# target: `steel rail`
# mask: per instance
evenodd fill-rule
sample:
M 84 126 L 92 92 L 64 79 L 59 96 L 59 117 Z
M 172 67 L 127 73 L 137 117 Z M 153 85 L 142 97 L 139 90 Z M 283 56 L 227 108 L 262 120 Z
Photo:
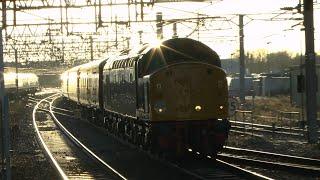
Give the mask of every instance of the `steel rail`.
M 246 125 L 256 127 L 263 128 L 271 130 L 275 129 L 273 130 L 277 131 L 281 130 L 286 131 L 295 131 L 299 133 L 305 133 L 306 131 L 307 130 L 299 129 L 298 129 L 294 127 L 290 128 L 291 127 L 283 127 L 277 126 L 273 127 L 272 125 L 262 124 L 253 123 L 249 122 L 237 121 L 229 121 L 233 124 L 242 125 Z
M 304 136 L 304 134 L 298 133 L 292 133 L 288 132 L 280 131 L 275 130 L 275 131 L 264 129 L 257 129 L 257 127 L 248 127 L 248 128 L 241 126 L 231 126 L 231 128 L 235 129 L 239 129 L 249 131 L 253 131 L 263 133 L 275 134 L 284 135 L 290 136 L 299 137 L 303 138 Z
M 194 178 L 192 179 L 206 180 L 206 179 L 197 174 L 196 174 L 181 167 L 173 163 L 160 158 L 149 152 L 142 149 L 143 148 L 138 147 L 131 143 L 130 143 L 119 137 L 114 134 L 108 132 L 103 128 L 94 124 L 90 124 L 92 125 L 96 128 L 100 130 L 107 135 L 110 136 L 118 141 L 122 144 L 130 147 L 131 148 L 143 153 L 145 153 L 148 157 L 152 158 L 152 159 L 162 163 L 169 167 L 173 168 L 177 170 L 187 174 Z M 63 113 L 57 112 L 53 112 L 58 114 L 60 114 L 59 115 L 71 117 L 75 118 L 75 116 L 70 115 Z M 63 112 L 63 108 L 58 108 L 61 109 Z M 65 110 L 68 111 L 70 110 Z
M 66 109 L 60 108 L 53 106 L 51 107 L 54 109 L 60 110 L 66 112 L 72 112 L 70 113 L 74 112 Z
M 218 158 L 228 162 L 232 162 L 237 164 L 242 163 L 240 164 L 245 164 L 255 166 L 259 166 L 263 168 L 271 169 L 289 171 L 287 170 L 292 170 L 293 173 L 297 173 L 304 174 L 320 176 L 320 168 L 309 167 L 296 164 L 284 163 L 274 162 L 259 160 L 241 157 L 236 157 L 231 155 L 219 154 L 217 156 Z
M 112 133 L 105 131 L 105 129 L 94 124 L 92 124 L 94 127 L 102 131 L 120 142 L 125 145 L 127 145 L 132 148 L 144 153 L 150 157 L 151 158 L 164 164 L 169 167 L 173 168 L 177 170 L 187 174 L 191 176 L 192 178 L 197 179 L 205 180 L 209 178 L 204 177 L 203 174 L 199 174 L 195 172 L 194 171 L 184 167 L 183 164 L 179 165 L 174 162 L 168 161 L 157 156 L 147 151 L 128 142 Z M 228 168 L 229 171 L 233 173 L 237 176 L 243 177 L 251 179 L 272 179 L 270 178 L 262 175 L 236 166 L 228 163 L 221 160 L 217 160 L 217 163 L 223 167 L 224 168 Z M 210 167 L 214 164 L 213 159 L 207 157 L 205 161 L 206 163 L 210 162 Z M 64 116 L 75 117 L 64 113 L 57 113 Z M 65 111 L 61 108 L 57 108 L 59 109 L 63 111 Z M 70 110 L 65 110 L 68 111 Z
M 104 161 L 98 156 L 94 153 L 87 147 L 82 143 L 71 133 L 61 124 L 54 114 L 55 112 L 52 110 L 53 106 L 52 107 L 53 102 L 59 97 L 55 97 L 49 104 L 50 104 L 49 109 L 50 113 L 53 118 L 55 123 L 57 124 L 64 134 L 68 136 L 72 142 L 76 144 L 78 146 L 83 149 L 86 154 L 93 159 L 96 160 L 105 167 L 106 167 L 113 172 L 119 177 L 122 179 L 127 180 L 127 178 L 126 178 Z
M 241 168 L 233 164 L 231 164 L 220 159 L 216 159 L 216 162 L 223 166 L 224 166 L 234 172 L 242 175 L 243 176 L 244 176 L 249 179 L 269 179 L 267 180 L 273 179 L 254 172 Z
M 36 119 L 36 112 L 40 104 L 47 100 L 48 99 L 58 95 L 59 94 L 54 94 L 39 101 L 35 106 L 33 110 L 33 115 L 32 113 L 33 119 L 33 125 L 35 129 L 38 139 L 39 142 L 40 140 L 40 145 L 42 146 L 45 151 L 46 156 L 51 160 L 50 162 L 55 168 L 59 174 L 62 179 L 68 179 L 68 178 L 53 156 L 51 152 L 45 143 L 40 133 L 35 119 Z
M 283 154 L 268 152 L 261 151 L 248 149 L 239 148 L 227 146 L 225 146 L 223 150 L 223 152 L 228 152 L 233 153 L 246 155 L 247 154 L 253 155 L 264 156 L 269 158 L 271 157 L 273 158 L 284 159 L 290 162 L 294 161 L 295 162 L 304 163 L 300 165 L 303 165 L 320 166 L 320 159 L 314 159 L 305 157 L 295 156 Z

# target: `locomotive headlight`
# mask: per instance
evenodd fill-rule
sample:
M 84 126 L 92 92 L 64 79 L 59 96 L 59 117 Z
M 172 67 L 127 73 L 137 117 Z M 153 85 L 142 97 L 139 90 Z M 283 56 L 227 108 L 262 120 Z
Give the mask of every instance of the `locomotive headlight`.
M 221 106 L 218 108 L 222 109 L 225 107 Z
M 158 113 L 162 113 L 166 110 L 166 106 L 164 101 L 160 100 L 158 101 L 156 101 L 154 105 L 154 110 Z
M 201 111 L 202 107 L 200 105 L 196 105 L 198 106 L 195 106 L 195 110 L 198 112 Z

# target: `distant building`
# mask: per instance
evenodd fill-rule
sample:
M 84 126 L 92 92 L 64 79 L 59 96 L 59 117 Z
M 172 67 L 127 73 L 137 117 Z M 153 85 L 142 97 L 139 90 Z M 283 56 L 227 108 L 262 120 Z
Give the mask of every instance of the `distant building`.
M 239 73 L 239 60 L 231 59 L 222 59 L 221 62 L 222 67 L 227 73 L 228 74 L 234 74 Z
M 240 82 L 239 77 L 230 77 L 226 79 L 228 80 L 229 94 L 231 96 L 239 96 L 240 90 Z M 245 94 L 246 96 L 250 96 L 253 95 L 253 89 L 254 91 L 253 82 L 253 78 L 251 77 L 245 77 Z
M 305 83 L 305 66 L 294 66 L 290 68 L 290 84 L 291 88 L 290 92 L 291 102 L 293 105 L 301 106 L 305 106 L 306 102 L 305 103 L 306 99 L 305 90 L 306 92 Z M 316 98 L 317 100 L 317 107 L 320 107 L 320 96 L 319 92 L 320 88 L 320 64 L 317 64 L 316 66 L 317 82 L 317 90 L 318 90 Z
M 290 77 L 279 77 L 271 75 L 266 75 L 268 76 L 260 76 L 260 77 L 255 79 L 253 83 L 254 85 L 254 90 L 256 95 L 259 96 L 272 96 L 284 94 L 289 94 L 290 90 Z

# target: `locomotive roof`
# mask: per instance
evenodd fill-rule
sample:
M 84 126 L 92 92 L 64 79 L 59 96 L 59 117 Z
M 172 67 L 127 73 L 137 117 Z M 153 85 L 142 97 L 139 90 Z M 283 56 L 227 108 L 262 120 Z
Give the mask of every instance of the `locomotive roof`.
M 141 77 L 145 75 L 150 74 L 163 67 L 173 64 L 181 62 L 192 61 L 196 61 L 211 64 L 216 66 L 221 67 L 220 59 L 216 52 L 204 44 L 198 41 L 187 38 L 175 38 L 164 41 L 157 47 L 151 45 L 145 44 L 137 51 L 128 51 L 128 54 L 120 54 L 116 56 L 111 57 L 106 63 L 104 69 L 110 69 L 114 68 L 113 64 L 119 60 L 129 59 L 134 58 L 138 60 L 139 68 L 139 76 Z
M 79 66 L 76 66 L 66 71 L 67 72 L 74 72 L 78 71 L 78 70 L 81 65 L 77 65 Z
M 83 70 L 91 69 L 95 67 L 99 67 L 100 65 L 104 64 L 104 62 L 108 59 L 103 59 L 101 60 L 97 60 L 89 62 L 85 64 L 79 66 L 79 69 L 80 71 Z
M 143 56 L 139 60 L 139 75 L 140 77 L 145 75 L 150 74 L 161 68 L 172 64 L 189 61 L 196 61 L 211 64 L 216 66 L 221 67 L 220 59 L 216 52 L 209 47 L 202 43 L 198 41 L 187 38 L 173 38 L 175 39 L 170 39 L 162 42 L 159 47 L 150 47 L 143 50 Z
M 76 72 L 80 70 L 84 70 L 94 68 L 92 67 L 96 67 L 102 65 L 102 63 L 103 63 L 108 59 L 100 59 L 102 60 L 97 60 L 93 61 L 83 64 L 76 66 L 64 72 L 64 73 L 69 72 Z
M 209 47 L 202 43 L 198 41 L 187 38 L 175 38 L 164 41 L 157 47 L 149 45 L 144 45 L 137 51 L 128 51 L 128 54 L 122 53 L 112 56 L 107 59 L 93 61 L 88 63 L 76 66 L 66 72 L 75 72 L 100 66 L 104 65 L 104 69 L 109 69 L 114 68 L 113 64 L 119 60 L 131 59 L 133 58 L 138 61 L 139 71 L 139 78 L 152 73 L 159 69 L 172 64 L 191 61 L 192 62 L 200 62 L 210 64 L 221 67 L 220 59 L 216 52 Z
M 116 55 L 112 57 L 109 58 L 104 67 L 104 69 L 111 69 L 112 67 L 114 62 L 118 60 L 127 59 L 129 56 L 126 54 L 119 54 L 121 55 Z

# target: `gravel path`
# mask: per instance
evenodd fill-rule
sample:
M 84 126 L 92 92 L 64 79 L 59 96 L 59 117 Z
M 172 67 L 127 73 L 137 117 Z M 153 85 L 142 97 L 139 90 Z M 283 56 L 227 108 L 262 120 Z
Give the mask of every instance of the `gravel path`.
M 53 169 L 43 153 L 41 148 L 38 143 L 36 137 L 32 123 L 32 114 L 33 106 L 31 103 L 27 103 L 27 101 L 21 101 L 17 102 L 12 102 L 10 105 L 10 109 L 13 111 L 10 111 L 11 141 L 11 149 L 13 150 L 11 155 L 12 175 L 12 179 L 59 179 L 54 169 Z

